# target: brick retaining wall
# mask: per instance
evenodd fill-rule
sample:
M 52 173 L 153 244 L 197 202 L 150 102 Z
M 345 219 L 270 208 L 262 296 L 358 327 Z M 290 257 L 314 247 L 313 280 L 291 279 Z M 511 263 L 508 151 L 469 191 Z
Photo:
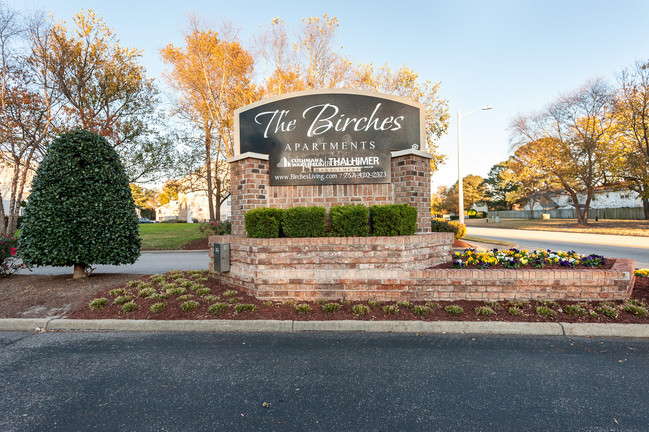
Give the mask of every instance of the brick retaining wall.
M 234 236 L 210 236 L 210 242 L 229 243 L 231 248 L 231 270 L 227 273 L 213 273 L 222 282 L 238 286 L 260 299 L 275 300 L 293 299 L 304 300 L 333 299 L 395 301 L 402 300 L 414 301 L 469 300 L 543 299 L 596 301 L 629 298 L 633 284 L 634 260 L 618 259 L 611 270 L 548 270 L 538 269 L 520 270 L 424 269 L 450 260 L 451 233 L 431 233 L 421 235 L 398 237 L 317 238 L 299 239 L 256 239 Z M 212 259 L 209 271 L 214 271 Z M 213 247 L 209 255 L 213 259 Z

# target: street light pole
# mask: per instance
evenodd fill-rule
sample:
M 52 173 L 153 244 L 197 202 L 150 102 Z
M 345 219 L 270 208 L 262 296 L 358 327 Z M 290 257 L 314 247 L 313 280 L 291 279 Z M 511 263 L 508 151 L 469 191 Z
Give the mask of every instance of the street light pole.
M 457 115 L 457 142 L 458 164 L 458 187 L 459 221 L 462 224 L 464 224 L 464 214 L 463 191 L 463 182 L 461 172 L 461 118 L 480 110 L 484 111 L 489 110 L 494 107 L 487 105 L 464 114 L 462 114 L 458 108 Z

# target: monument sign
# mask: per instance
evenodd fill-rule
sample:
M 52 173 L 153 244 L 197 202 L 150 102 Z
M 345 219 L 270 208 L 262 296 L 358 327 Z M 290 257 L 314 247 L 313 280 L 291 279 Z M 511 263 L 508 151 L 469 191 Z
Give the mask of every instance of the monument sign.
M 249 152 L 269 155 L 269 186 L 290 185 L 391 183 L 391 152 L 410 149 L 421 150 L 425 143 L 424 120 L 425 106 L 402 98 L 352 90 L 332 89 L 301 92 L 267 99 L 235 110 L 235 154 L 241 154 Z

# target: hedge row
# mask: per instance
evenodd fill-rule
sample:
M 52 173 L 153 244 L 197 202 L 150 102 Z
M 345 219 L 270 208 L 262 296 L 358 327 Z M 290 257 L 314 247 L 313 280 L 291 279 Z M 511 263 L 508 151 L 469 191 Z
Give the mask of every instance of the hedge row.
M 329 214 L 331 222 L 331 230 L 327 233 L 326 211 L 324 207 L 295 207 L 287 209 L 267 208 L 261 208 L 250 210 L 244 214 L 247 236 L 257 238 L 298 237 L 321 237 L 328 235 L 335 237 L 366 236 L 370 235 L 383 236 L 411 235 L 415 233 L 417 228 L 417 209 L 404 204 L 394 204 L 392 205 L 375 205 L 368 208 L 363 205 L 349 205 L 332 207 Z

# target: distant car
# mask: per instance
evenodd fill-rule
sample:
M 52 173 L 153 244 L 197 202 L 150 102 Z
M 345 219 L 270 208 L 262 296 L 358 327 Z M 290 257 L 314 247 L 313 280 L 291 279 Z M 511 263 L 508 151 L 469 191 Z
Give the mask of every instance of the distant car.
M 140 217 L 139 219 L 139 223 L 143 224 L 144 223 L 154 223 L 153 221 L 149 219 L 144 217 Z

